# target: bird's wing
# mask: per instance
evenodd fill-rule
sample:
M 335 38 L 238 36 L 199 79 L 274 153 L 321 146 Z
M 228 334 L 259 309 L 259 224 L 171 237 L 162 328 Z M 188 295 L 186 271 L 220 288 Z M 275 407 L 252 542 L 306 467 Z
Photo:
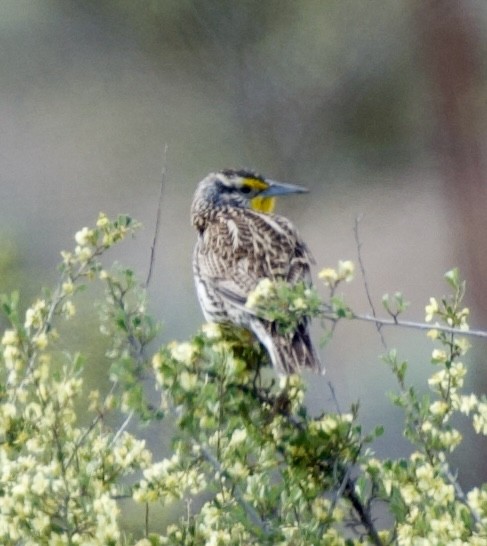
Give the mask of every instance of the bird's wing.
M 280 273 L 283 279 L 292 284 L 301 281 L 311 284 L 311 278 L 310 265 L 315 262 L 310 251 L 291 222 L 287 218 L 276 215 L 272 215 L 266 219 L 267 222 L 272 221 L 273 225 L 277 225 L 279 229 L 278 241 L 280 240 L 283 251 L 282 256 Z M 270 237 L 275 239 L 275 236 Z M 274 234 L 276 232 L 274 227 Z
M 309 283 L 311 255 L 291 222 L 281 216 L 261 214 L 247 209 L 233 209 L 208 224 L 199 242 L 198 259 L 199 274 L 233 305 L 244 305 L 248 295 L 257 285 L 261 279 L 267 278 L 273 280 L 281 279 L 293 283 L 302 280 Z
M 240 306 L 244 306 L 246 302 L 247 298 L 247 293 L 243 290 L 241 286 L 231 279 L 213 279 L 213 285 L 216 291 L 221 295 L 232 302 L 236 305 Z

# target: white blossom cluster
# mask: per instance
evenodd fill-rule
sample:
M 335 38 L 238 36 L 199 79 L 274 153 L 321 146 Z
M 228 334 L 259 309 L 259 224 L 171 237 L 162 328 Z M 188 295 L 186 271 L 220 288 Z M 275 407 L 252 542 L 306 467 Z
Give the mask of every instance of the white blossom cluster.
M 67 356 L 65 363 L 59 363 L 60 341 L 54 325 L 55 320 L 68 320 L 75 314 L 73 299 L 80 279 L 93 278 L 99 267 L 95 257 L 129 232 L 126 220 L 112 222 L 101 214 L 95 229 L 84 228 L 75 235 L 77 246 L 73 253 L 63 252 L 62 279 L 53 294 L 37 300 L 26 310 L 22 319 L 16 295 L 2 303 L 12 324 L 1 336 L 0 455 L 0 543 L 7 546 L 74 545 L 84 546 L 119 545 L 123 537 L 120 527 L 119 510 L 115 496 L 123 490 L 122 478 L 149 465 L 151 456 L 144 443 L 126 432 L 115 434 L 106 429 L 100 414 L 93 413 L 91 425 L 80 426 L 76 407 L 83 396 L 83 381 L 79 359 Z

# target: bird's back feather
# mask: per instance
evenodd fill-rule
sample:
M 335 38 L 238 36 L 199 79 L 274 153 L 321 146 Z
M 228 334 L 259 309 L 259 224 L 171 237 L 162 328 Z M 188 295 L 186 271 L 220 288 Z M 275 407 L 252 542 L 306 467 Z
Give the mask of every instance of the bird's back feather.
M 278 332 L 274 323 L 255 316 L 245 305 L 248 295 L 262 279 L 283 280 L 292 283 L 302 281 L 310 283 L 310 264 L 312 260 L 310 253 L 291 222 L 282 216 L 260 213 L 246 208 L 226 207 L 200 222 L 199 237 L 195 250 L 193 262 L 198 296 L 206 319 L 215 322 L 230 322 L 251 329 L 267 350 L 275 368 L 282 373 L 293 373 L 304 367 L 320 370 L 320 363 L 309 338 L 307 319 L 301 322 L 293 333 L 284 335 Z

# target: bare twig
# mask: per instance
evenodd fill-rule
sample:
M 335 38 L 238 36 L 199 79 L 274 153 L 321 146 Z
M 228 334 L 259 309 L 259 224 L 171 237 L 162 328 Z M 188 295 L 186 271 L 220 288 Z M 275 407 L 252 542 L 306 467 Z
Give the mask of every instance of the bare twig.
M 331 381 L 329 381 L 328 384 L 332 397 L 333 400 L 338 414 L 341 415 L 343 415 L 342 414 L 338 400 L 336 394 L 335 389 Z
M 359 234 L 359 224 L 363 216 L 361 215 L 355 218 L 354 229 L 354 234 L 357 250 L 357 257 L 365 291 L 366 295 L 373 317 L 375 318 L 377 315 L 370 291 L 368 281 L 364 264 L 361 251 L 362 245 Z M 387 351 L 387 344 L 385 338 L 383 334 L 382 329 L 383 324 L 376 322 L 376 328 L 381 340 L 383 346 Z
M 166 142 L 164 149 L 163 158 L 163 164 L 161 174 L 160 190 L 158 202 L 154 232 L 154 235 L 151 248 L 150 257 L 149 268 L 146 280 L 144 286 L 146 288 L 148 288 L 151 278 L 154 264 L 155 260 L 155 251 L 160 228 L 160 220 L 162 204 L 163 193 L 166 180 L 167 172 L 167 149 L 168 147 Z
M 353 319 L 366 321 L 374 323 L 381 338 L 382 345 L 387 349 L 387 345 L 381 329 L 385 326 L 395 326 L 423 330 L 430 330 L 434 329 L 441 332 L 465 336 L 487 338 L 487 331 L 479 330 L 462 330 L 458 328 L 404 320 L 399 320 L 396 315 L 391 319 L 387 319 L 378 317 L 370 292 L 361 250 L 362 244 L 359 234 L 359 226 L 362 216 L 358 216 L 355 220 L 354 229 L 354 235 L 357 249 L 358 261 L 361 274 L 367 299 L 371 310 L 371 314 L 352 314 Z M 336 317 L 324 317 L 331 320 L 336 322 Z
M 145 505 L 145 537 L 147 538 L 149 535 L 149 513 L 150 508 L 149 506 L 149 502 L 146 502 Z
M 109 445 L 109 447 L 114 446 L 122 434 L 126 429 L 134 416 L 135 412 L 134 410 L 131 410 L 122 424 L 119 428 L 116 433 L 113 437 Z
M 431 324 L 405 320 L 380 318 L 381 317 L 365 314 L 357 314 L 353 313 L 351 319 L 360 320 L 377 324 L 384 326 L 392 326 L 422 330 L 436 330 L 440 332 L 449 333 L 462 336 L 466 336 L 483 338 L 487 338 L 487 331 L 479 330 L 463 330 L 459 328 L 444 326 L 436 324 Z M 334 320 L 333 316 L 328 318 Z
M 332 501 L 329 508 L 329 515 L 331 516 L 336 507 L 336 505 L 342 496 L 348 483 L 350 479 L 351 468 L 349 465 L 346 470 L 340 485 L 338 489 L 334 493 Z

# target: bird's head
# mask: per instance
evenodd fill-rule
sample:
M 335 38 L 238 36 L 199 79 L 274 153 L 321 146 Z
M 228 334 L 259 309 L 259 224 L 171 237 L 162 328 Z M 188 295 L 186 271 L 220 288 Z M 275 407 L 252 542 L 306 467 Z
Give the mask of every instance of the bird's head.
M 274 209 L 276 196 L 294 193 L 303 193 L 308 191 L 305 187 L 273 181 L 249 170 L 242 169 L 238 170 L 230 169 L 225 169 L 215 173 L 211 173 L 199 183 L 193 201 L 193 212 L 208 210 L 225 206 L 248 208 L 265 213 L 271 213 Z

